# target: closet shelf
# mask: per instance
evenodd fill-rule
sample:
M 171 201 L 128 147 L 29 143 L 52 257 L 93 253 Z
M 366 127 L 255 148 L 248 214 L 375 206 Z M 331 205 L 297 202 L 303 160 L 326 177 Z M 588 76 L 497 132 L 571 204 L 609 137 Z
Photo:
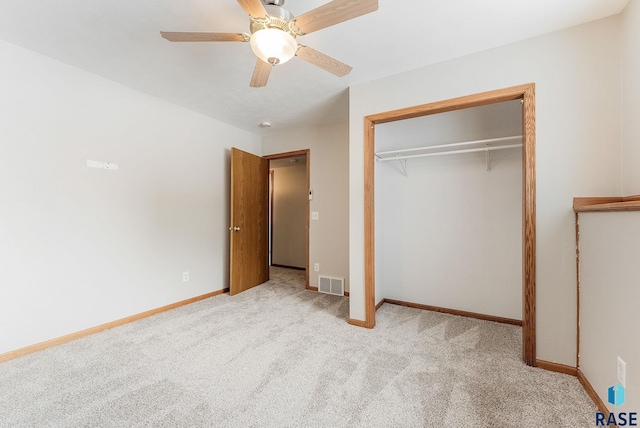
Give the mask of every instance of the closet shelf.
M 416 148 L 386 151 L 375 153 L 376 160 L 380 162 L 432 156 L 466 153 L 497 150 L 522 147 L 522 135 L 513 136 L 487 139 L 440 145 Z

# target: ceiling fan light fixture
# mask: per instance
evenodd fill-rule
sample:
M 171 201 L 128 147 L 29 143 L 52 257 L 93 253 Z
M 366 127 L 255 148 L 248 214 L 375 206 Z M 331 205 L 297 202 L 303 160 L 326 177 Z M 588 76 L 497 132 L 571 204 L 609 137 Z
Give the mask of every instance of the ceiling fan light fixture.
M 265 28 L 255 32 L 251 35 L 250 44 L 253 51 L 257 57 L 266 62 L 273 65 L 282 64 L 288 61 L 295 55 L 297 48 L 297 43 L 294 37 L 290 34 L 280 29 L 274 28 Z

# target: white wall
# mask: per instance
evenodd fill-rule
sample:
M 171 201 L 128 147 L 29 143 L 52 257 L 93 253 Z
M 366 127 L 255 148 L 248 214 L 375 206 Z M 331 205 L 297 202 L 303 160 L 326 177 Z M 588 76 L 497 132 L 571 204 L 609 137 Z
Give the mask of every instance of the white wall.
M 583 213 L 579 214 L 580 230 L 580 368 L 601 398 L 611 410 L 615 408 L 607 403 L 607 389 L 617 382 L 617 357 L 623 358 L 627 365 L 626 402 L 615 411 L 637 412 L 640 408 L 640 341 L 640 324 L 637 305 L 640 300 L 640 288 L 638 283 L 637 266 L 640 259 L 640 212 L 616 212 L 612 213 Z
M 345 278 L 345 290 L 349 290 L 349 224 L 348 220 L 349 192 L 348 176 L 349 172 L 348 122 L 340 122 L 323 126 L 302 128 L 270 133 L 263 137 L 263 154 L 267 155 L 305 149 L 310 149 L 310 184 L 315 196 L 310 204 L 310 210 L 319 212 L 319 220 L 310 221 L 310 286 L 318 287 L 318 275 Z M 313 271 L 313 263 L 320 263 L 320 272 Z
M 558 32 L 523 41 L 352 87 L 350 91 L 350 239 L 351 318 L 363 320 L 365 316 L 364 293 L 363 166 L 363 116 L 405 107 L 532 82 L 536 83 L 537 163 L 537 358 L 575 366 L 576 333 L 575 262 L 575 243 L 572 198 L 577 195 L 618 194 L 623 190 L 620 171 L 621 147 L 620 123 L 621 111 L 621 94 L 619 17 L 615 16 Z
M 640 69 L 640 0 L 631 0 L 621 15 L 622 63 L 623 133 L 623 148 L 624 195 L 631 195 L 640 194 L 640 123 L 638 119 L 640 115 Z
M 522 320 L 522 150 L 517 148 L 491 152 L 489 173 L 485 153 L 468 153 L 407 160 L 407 176 L 403 175 L 398 161 L 376 162 L 375 190 L 376 246 L 376 301 L 385 298 Z M 467 141 L 518 135 L 522 134 L 522 109 L 519 101 L 461 110 L 376 126 L 376 151 L 421 147 Z
M 616 359 L 619 355 L 627 364 L 627 386 L 626 403 L 615 411 L 637 411 L 640 406 L 640 377 L 638 369 L 640 365 L 640 347 L 637 339 L 640 334 L 640 322 L 637 315 L 637 303 L 640 299 L 640 291 L 637 278 L 637 262 L 640 257 L 640 213 L 634 212 L 616 213 L 580 213 L 580 368 L 608 408 L 614 410 L 607 402 L 607 389 L 617 381 Z M 640 194 L 640 125 L 638 121 L 640 107 L 637 101 L 640 95 L 640 1 L 631 0 L 621 15 L 622 117 L 622 133 L 623 155 L 621 160 L 624 188 L 622 192 L 608 194 L 583 194 L 579 196 L 614 196 Z
M 228 283 L 228 202 L 229 146 L 259 153 L 261 138 L 5 42 L 0 42 L 0 147 L 0 327 L 0 353 L 16 349 L 226 287 Z M 86 168 L 87 159 L 119 163 L 118 172 Z M 190 271 L 190 282 L 182 283 L 182 271 Z
M 307 267 L 306 252 L 306 222 L 307 216 L 306 211 L 308 196 L 306 169 L 306 164 L 298 164 L 291 166 L 273 168 L 274 185 L 273 189 L 272 250 L 272 264 L 303 268 Z

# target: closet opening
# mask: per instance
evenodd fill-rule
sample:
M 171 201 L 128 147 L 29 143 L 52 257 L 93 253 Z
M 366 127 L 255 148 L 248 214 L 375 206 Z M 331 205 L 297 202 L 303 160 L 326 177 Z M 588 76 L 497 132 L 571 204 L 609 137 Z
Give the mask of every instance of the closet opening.
M 309 199 L 308 194 L 310 185 L 309 150 L 298 151 L 264 156 L 269 162 L 269 266 L 281 268 L 305 271 L 305 286 L 309 289 Z
M 371 328 L 375 325 L 375 307 L 384 301 L 435 310 L 446 308 L 447 312 L 522 325 L 523 357 L 526 364 L 535 366 L 535 115 L 534 84 L 529 84 L 369 116 L 365 117 L 365 326 Z

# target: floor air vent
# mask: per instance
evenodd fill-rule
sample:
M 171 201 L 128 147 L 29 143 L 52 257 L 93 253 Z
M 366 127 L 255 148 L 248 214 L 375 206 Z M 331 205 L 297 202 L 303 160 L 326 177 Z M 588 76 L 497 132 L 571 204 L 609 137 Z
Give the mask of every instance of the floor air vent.
M 318 291 L 324 293 L 342 296 L 344 295 L 344 278 L 336 278 L 321 276 L 319 276 L 319 284 Z

